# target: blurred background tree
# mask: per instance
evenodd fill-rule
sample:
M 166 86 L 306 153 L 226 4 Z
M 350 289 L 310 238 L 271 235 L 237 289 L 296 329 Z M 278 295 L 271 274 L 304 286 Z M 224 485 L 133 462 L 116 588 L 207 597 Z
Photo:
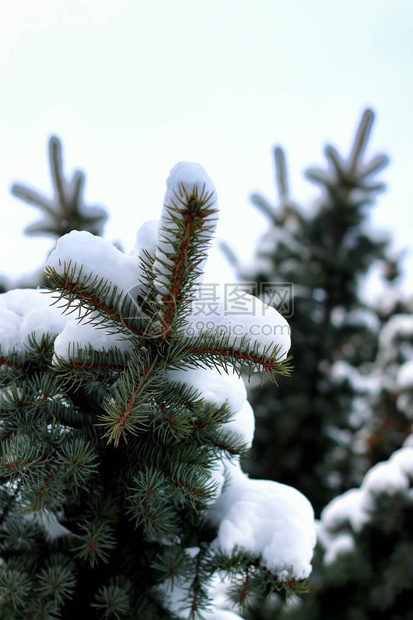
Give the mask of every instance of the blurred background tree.
M 100 206 L 94 205 L 87 205 L 84 198 L 84 193 L 86 177 L 83 171 L 76 169 L 71 177 L 65 175 L 63 165 L 63 151 L 61 139 L 53 135 L 49 140 L 48 147 L 49 164 L 53 190 L 53 196 L 49 198 L 38 191 L 29 187 L 23 183 L 16 183 L 12 185 L 12 194 L 26 203 L 39 209 L 41 218 L 27 226 L 24 231 L 26 235 L 50 236 L 56 240 L 60 237 L 74 230 L 83 230 L 102 237 L 105 224 L 108 218 L 106 210 Z M 4 292 L 11 288 L 20 287 L 18 288 L 34 287 L 46 284 L 43 275 L 43 267 L 41 266 L 30 274 L 23 275 L 15 282 L 11 283 L 7 277 L 0 275 L 0 292 Z
M 251 476 L 282 481 L 299 489 L 310 499 L 318 515 L 327 502 L 338 494 L 360 482 L 369 462 L 357 437 L 369 417 L 367 400 L 372 388 L 371 373 L 378 346 L 378 334 L 382 319 L 364 293 L 368 275 L 376 265 L 386 266 L 387 279 L 396 280 L 399 274 L 388 248 L 388 240 L 371 229 L 369 222 L 369 207 L 384 188 L 376 176 L 388 164 L 385 154 L 367 158 L 365 153 L 374 117 L 372 110 L 366 110 L 361 118 L 349 156 L 343 158 L 332 145 L 325 148 L 327 167 L 307 169 L 306 177 L 320 187 L 320 193 L 307 210 L 292 200 L 288 185 L 285 156 L 281 147 L 274 151 L 279 204 L 273 205 L 259 193 L 252 196 L 252 203 L 269 219 L 269 229 L 259 241 L 255 259 L 251 265 L 240 264 L 232 257 L 239 278 L 270 304 L 281 300 L 281 291 L 288 291 L 290 298 L 286 307 L 292 332 L 293 377 L 289 383 L 281 379 L 278 393 L 267 383 L 262 390 L 252 385 L 248 395 L 256 413 L 256 434 L 250 457 L 245 464 Z M 228 257 L 232 253 L 225 247 Z
M 276 596 L 270 604 L 256 609 L 248 618 L 265 619 L 313 620 L 335 618 L 350 620 L 412 618 L 413 568 L 411 553 L 413 538 L 412 511 L 413 451 L 412 430 L 413 408 L 413 301 L 400 289 L 401 256 L 390 251 L 390 240 L 374 231 L 369 220 L 369 209 L 385 186 L 375 177 L 388 164 L 385 154 L 367 158 L 365 152 L 375 114 L 367 109 L 361 118 L 349 156 L 344 159 L 332 145 L 325 148 L 327 168 L 310 168 L 305 175 L 322 189 L 308 209 L 291 200 L 284 152 L 278 146 L 274 152 L 278 202 L 275 206 L 258 193 L 252 196 L 253 205 L 267 216 L 270 228 L 258 242 L 254 263 L 243 266 L 228 246 L 223 247 L 242 282 L 269 303 L 279 302 L 278 310 L 288 312 L 292 333 L 293 375 L 288 382 L 280 378 L 277 394 L 268 382 L 262 390 L 252 383 L 248 394 L 256 415 L 256 431 L 252 449 L 245 465 L 252 477 L 271 478 L 297 487 L 309 498 L 321 519 L 309 595 L 285 606 Z M 382 272 L 382 291 L 373 298 L 367 292 L 372 270 Z M 287 304 L 281 292 L 292 292 Z

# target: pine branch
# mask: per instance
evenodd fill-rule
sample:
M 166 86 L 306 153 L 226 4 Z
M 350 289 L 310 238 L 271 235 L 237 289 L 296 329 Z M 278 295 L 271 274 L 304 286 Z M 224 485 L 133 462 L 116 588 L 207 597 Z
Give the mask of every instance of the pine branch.
M 356 207 L 371 202 L 377 192 L 383 191 L 386 186 L 382 183 L 373 182 L 368 179 L 388 164 L 388 158 L 384 155 L 379 155 L 367 162 L 362 161 L 367 147 L 374 118 L 373 110 L 366 109 L 363 114 L 357 130 L 349 156 L 345 158 L 341 157 L 333 146 L 327 145 L 325 149 L 325 154 L 331 169 L 326 171 L 320 168 L 309 168 L 306 172 L 307 178 L 316 183 L 323 185 L 334 200 L 345 206 L 350 202 Z
M 285 153 L 282 148 L 276 147 L 274 150 L 274 154 L 276 173 L 277 188 L 281 204 L 285 204 L 289 202 L 289 191 L 287 170 Z
M 98 385 L 101 388 L 113 384 L 118 378 L 121 372 L 125 370 L 127 366 L 127 357 L 125 353 L 115 348 L 110 348 L 97 351 L 90 345 L 85 347 L 81 347 L 76 343 L 69 343 L 67 356 L 63 357 L 56 354 L 53 360 L 53 370 L 59 375 L 66 385 L 71 385 L 72 391 L 81 388 L 86 391 L 95 392 Z
M 8 516 L 13 507 L 17 500 L 19 495 L 19 491 L 21 483 L 17 482 L 12 488 L 7 489 L 8 498 L 3 507 L 2 511 L 0 515 L 0 528 L 3 523 Z
M 2 356 L 0 358 L 0 366 L 5 366 L 18 370 L 22 372 L 26 372 L 27 371 L 27 367 L 11 359 L 7 359 L 6 357 Z
M 102 521 L 94 521 L 92 522 L 84 521 L 81 526 L 81 533 L 73 536 L 79 542 L 74 548 L 75 556 L 88 562 L 92 569 L 99 563 L 109 563 L 110 555 L 116 546 L 116 541 L 113 530 L 109 523 Z
M 199 266 L 204 262 L 212 233 L 215 227 L 214 217 L 216 210 L 214 192 L 207 189 L 205 184 L 200 188 L 195 183 L 190 190 L 181 182 L 172 192 L 171 203 L 164 206 L 164 223 L 160 231 L 160 238 L 153 268 L 155 274 L 154 285 L 161 297 L 159 310 L 160 332 L 159 336 L 163 340 L 167 340 L 172 330 L 177 317 L 182 321 L 183 314 L 189 305 L 188 293 L 201 272 Z
M 372 110 L 366 109 L 363 114 L 355 137 L 348 161 L 347 174 L 350 179 L 355 177 L 357 169 L 359 166 L 362 157 L 368 142 L 374 118 L 374 114 Z
M 252 204 L 268 218 L 272 224 L 278 224 L 278 218 L 276 212 L 274 208 L 264 197 L 257 193 L 253 193 L 250 197 Z
M 253 373 L 258 371 L 264 374 L 276 383 L 276 374 L 288 376 L 292 368 L 290 364 L 291 357 L 280 359 L 280 345 L 269 345 L 262 347 L 259 342 L 246 337 L 220 336 L 211 331 L 207 333 L 202 333 L 184 348 L 185 354 L 182 361 L 183 366 L 200 366 L 221 368 L 228 373 L 232 368 L 240 375 L 245 372 L 249 380 Z
M 240 264 L 240 261 L 237 255 L 229 243 L 224 240 L 218 240 L 218 246 L 224 256 L 228 262 L 233 268 L 238 269 Z
M 143 337 L 145 333 L 141 317 L 135 317 L 135 309 L 133 304 L 116 285 L 106 279 L 92 273 L 84 276 L 82 272 L 82 267 L 71 261 L 64 263 L 62 276 L 54 268 L 46 266 L 44 274 L 51 284 L 50 291 L 59 293 L 54 302 L 55 304 L 63 301 L 62 311 L 68 313 L 78 311 L 80 320 L 113 330 L 113 333 L 119 333 L 130 337 L 131 333 L 139 337 Z
M 96 416 L 90 413 L 85 412 L 75 407 L 70 406 L 70 405 L 57 402 L 51 402 L 49 406 L 49 410 L 54 420 L 63 426 L 78 429 L 89 427 L 93 427 L 96 423 Z
M 198 552 L 195 561 L 195 566 L 194 575 L 189 590 L 190 596 L 191 596 L 189 604 L 189 620 L 202 620 L 203 611 L 207 608 L 211 601 L 205 580 L 204 568 L 205 560 L 205 550 L 201 548 Z
M 268 218 L 271 224 L 277 227 L 282 226 L 285 222 L 287 213 L 293 212 L 297 219 L 301 219 L 298 207 L 292 200 L 290 195 L 285 152 L 281 147 L 274 147 L 274 157 L 275 175 L 276 187 L 278 195 L 278 204 L 272 205 L 263 195 L 254 192 L 250 197 L 252 204 Z
M 117 446 L 122 435 L 127 431 L 134 433 L 148 429 L 149 422 L 148 410 L 147 406 L 150 399 L 150 386 L 159 380 L 160 373 L 155 360 L 147 353 L 140 359 L 131 359 L 126 370 L 122 374 L 119 381 L 104 403 L 105 414 L 101 416 L 101 425 L 108 428 L 105 436 Z

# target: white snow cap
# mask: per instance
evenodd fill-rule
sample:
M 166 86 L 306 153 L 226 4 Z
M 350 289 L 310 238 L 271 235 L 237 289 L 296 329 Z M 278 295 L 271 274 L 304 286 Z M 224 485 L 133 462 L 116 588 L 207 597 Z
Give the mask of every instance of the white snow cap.
M 22 517 L 26 519 L 34 522 L 43 527 L 46 531 L 49 538 L 53 540 L 62 536 L 71 535 L 71 533 L 68 529 L 61 525 L 56 515 L 50 511 L 47 510 L 42 513 L 31 513 Z
M 227 374 L 224 370 L 220 371 L 214 368 L 195 368 L 193 369 L 182 369 L 168 371 L 167 376 L 169 381 L 182 383 L 189 387 L 196 389 L 206 401 L 215 404 L 219 409 L 226 401 L 231 411 L 237 412 L 242 408 L 247 396 L 244 381 L 234 371 Z
M 219 408 L 226 402 L 233 415 L 231 420 L 222 425 L 222 431 L 237 433 L 250 448 L 253 439 L 255 428 L 255 420 L 253 411 L 250 404 L 246 401 L 247 395 L 244 380 L 233 371 L 226 373 L 223 369 L 219 371 L 214 368 L 207 369 L 201 368 L 192 369 L 172 370 L 167 373 L 168 380 L 181 383 L 191 388 L 196 389 L 204 400 L 215 405 Z
M 207 514 L 212 523 L 218 527 L 218 534 L 212 546 L 230 554 L 238 547 L 262 558 L 263 564 L 269 569 L 277 573 L 280 580 L 290 578 L 300 579 L 308 577 L 311 571 L 311 561 L 316 540 L 314 514 L 311 504 L 300 492 L 293 488 L 273 481 L 249 479 L 247 475 L 242 472 L 238 463 L 227 464 L 228 481 L 221 495 Z
M 96 351 L 107 351 L 115 348 L 123 352 L 127 352 L 132 349 L 133 343 L 128 339 L 117 334 L 111 333 L 105 329 L 97 327 L 90 323 L 80 322 L 73 319 L 68 319 L 61 333 L 57 337 L 54 344 L 54 351 L 56 356 L 66 359 L 68 359 L 76 353 L 77 349 L 92 347 Z
M 392 362 L 396 362 L 401 352 L 405 360 L 412 357 L 413 348 L 411 341 L 413 338 L 413 315 L 407 314 L 398 314 L 391 317 L 379 334 L 379 352 L 378 357 L 380 365 L 384 365 Z
M 388 461 L 379 463 L 367 472 L 362 484 L 362 489 L 366 492 L 373 494 L 385 493 L 390 495 L 399 492 L 407 491 L 412 484 L 413 480 L 413 448 L 405 447 L 394 452 Z
M 141 258 L 145 258 L 145 252 L 153 257 L 155 253 L 158 235 L 159 221 L 157 220 L 148 220 L 143 223 L 138 230 L 136 236 L 135 246 L 131 253 L 131 255 Z
M 183 337 L 188 340 L 195 338 L 204 332 L 217 331 L 219 335 L 229 337 L 229 346 L 236 348 L 240 346 L 241 341 L 244 337 L 244 350 L 258 344 L 257 353 L 261 354 L 266 348 L 272 348 L 276 345 L 280 346 L 278 360 L 285 360 L 291 345 L 291 331 L 287 320 L 274 308 L 265 304 L 259 299 L 239 289 L 240 296 L 237 304 L 229 298 L 229 290 L 227 285 L 217 285 L 215 289 L 213 308 L 207 308 L 195 298 L 192 304 L 192 311 L 186 319 L 186 323 L 183 329 Z
M 240 410 L 233 417 L 233 419 L 223 424 L 222 429 L 224 433 L 226 432 L 235 433 L 241 437 L 244 442 L 248 447 L 252 446 L 255 430 L 255 418 L 253 410 L 249 402 L 246 400 Z
M 62 276 L 69 263 L 85 276 L 91 275 L 109 281 L 118 287 L 119 294 L 124 294 L 139 287 L 138 280 L 140 272 L 136 255 L 126 255 L 109 242 L 86 231 L 73 231 L 58 240 L 56 248 L 48 259 L 47 266 L 54 269 Z M 55 351 L 56 355 L 67 358 L 74 353 L 76 344 L 82 347 L 92 346 L 96 350 L 101 351 L 116 347 L 123 351 L 129 350 L 132 346 L 130 342 L 118 335 L 112 334 L 106 330 L 88 323 L 95 313 L 88 315 L 88 321 L 82 322 L 69 318 L 62 332 L 55 342 Z M 143 245 L 148 243 L 147 234 L 143 231 Z
M 355 531 L 360 530 L 366 519 L 366 515 L 364 511 L 362 494 L 360 489 L 350 489 L 341 495 L 333 499 L 323 510 L 321 516 L 321 522 L 323 527 L 328 530 L 334 531 L 346 526 L 349 522 Z
M 212 213 L 205 218 L 204 222 L 205 226 L 202 236 L 206 244 L 210 241 L 216 228 L 218 207 L 216 190 L 214 185 L 205 170 L 200 164 L 182 161 L 175 165 L 172 169 L 166 183 L 167 188 L 164 199 L 164 205 L 159 223 L 157 247 L 155 257 L 154 268 L 158 269 L 162 274 L 165 270 L 161 263 L 173 264 L 165 256 L 173 251 L 173 245 L 169 242 L 174 240 L 173 231 L 177 230 L 177 224 L 171 220 L 170 208 L 174 206 L 178 209 L 178 213 L 174 213 L 174 217 L 183 217 L 187 210 L 185 202 L 193 195 L 208 200 L 208 209 L 212 209 Z M 169 281 L 167 276 L 160 275 L 156 278 L 155 285 L 161 295 L 167 292 Z M 197 271 L 199 271 L 199 279 L 202 279 L 203 270 L 206 259 L 197 265 Z
M 413 360 L 409 360 L 401 365 L 398 371 L 396 378 L 396 382 L 398 386 L 401 390 L 409 390 L 413 389 Z
M 82 276 L 94 275 L 110 281 L 120 289 L 126 292 L 137 285 L 139 274 L 138 264 L 135 257 L 126 255 L 119 250 L 109 241 L 85 231 L 72 231 L 59 239 L 55 249 L 49 257 L 46 266 L 53 269 L 62 276 L 70 262 L 72 268 L 76 267 L 79 272 L 82 268 Z
M 383 494 L 391 496 L 397 493 L 410 493 L 413 481 L 413 447 L 407 446 L 398 450 L 386 461 L 378 463 L 368 471 L 359 489 L 352 489 L 333 499 L 324 509 L 321 515 L 321 526 L 323 531 L 321 537 L 333 535 L 329 544 L 333 544 L 336 535 L 341 535 L 340 529 L 345 528 L 349 525 L 355 532 L 360 531 L 371 518 L 376 506 L 376 497 Z
M 166 191 L 164 201 L 164 205 L 170 205 L 177 202 L 178 197 L 182 197 L 186 194 L 189 198 L 196 190 L 198 196 L 202 195 L 207 196 L 214 193 L 213 202 L 216 206 L 216 191 L 215 186 L 203 167 L 199 164 L 194 162 L 180 161 L 171 170 L 166 182 Z M 216 221 L 216 216 L 214 216 L 213 221 Z
M 0 341 L 2 354 L 10 354 L 14 351 L 23 356 L 27 350 L 29 336 L 35 333 L 38 343 L 43 335 L 48 334 L 54 336 L 63 330 L 66 320 L 59 309 L 55 306 L 50 306 L 52 300 L 51 296 L 37 289 L 16 289 L 0 295 Z
M 355 542 L 353 537 L 348 533 L 343 533 L 333 538 L 334 539 L 329 543 L 328 550 L 323 558 L 323 562 L 325 565 L 329 565 L 336 561 L 339 556 L 343 556 L 352 553 L 355 549 Z

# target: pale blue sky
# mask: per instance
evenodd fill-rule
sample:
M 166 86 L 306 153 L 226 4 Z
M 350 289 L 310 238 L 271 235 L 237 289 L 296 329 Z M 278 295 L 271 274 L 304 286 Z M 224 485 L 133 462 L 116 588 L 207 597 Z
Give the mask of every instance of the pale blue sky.
M 413 3 L 409 0 L 254 0 L 184 0 L 144 2 L 137 0 L 24 0 L 15 3 L 0 1 L 0 272 L 20 273 L 41 265 L 52 240 L 21 237 L 22 227 L 37 216 L 35 210 L 21 204 L 8 193 L 12 180 L 23 180 L 46 191 L 50 186 L 46 157 L 46 142 L 52 132 L 64 139 L 66 168 L 82 167 L 88 174 L 87 196 L 90 201 L 107 205 L 111 216 L 105 237 L 120 240 L 127 250 L 133 245 L 136 229 L 143 220 L 159 216 L 168 171 L 179 160 L 199 161 L 207 170 L 217 187 L 222 215 L 217 234 L 231 243 L 246 259 L 267 223 L 251 206 L 247 196 L 256 189 L 274 198 L 272 146 L 279 143 L 287 149 L 293 195 L 301 201 L 314 195 L 314 188 L 301 177 L 305 166 L 322 161 L 322 149 L 327 140 L 347 151 L 363 108 L 371 105 L 377 113 L 370 153 L 383 150 L 391 156 L 391 166 L 384 176 L 390 187 L 373 212 L 372 222 L 393 232 L 397 246 L 413 246 L 412 236 L 413 68 Z M 218 257 L 214 258 L 209 269 L 223 278 L 230 273 Z M 409 288 L 413 288 L 413 253 L 405 264 L 409 271 Z

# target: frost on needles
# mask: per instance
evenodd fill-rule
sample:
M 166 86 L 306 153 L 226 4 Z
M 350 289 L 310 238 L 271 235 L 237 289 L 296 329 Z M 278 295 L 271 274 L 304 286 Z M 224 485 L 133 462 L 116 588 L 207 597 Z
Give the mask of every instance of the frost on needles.
M 160 221 L 147 222 L 139 229 L 134 250 L 127 256 L 105 240 L 86 232 L 71 232 L 60 239 L 45 268 L 50 290 L 14 290 L 0 296 L 0 402 L 0 616 L 6 620 L 26 618 L 73 618 L 75 613 L 87 612 L 89 618 L 203 618 L 211 620 L 239 618 L 251 603 L 274 593 L 301 592 L 306 586 L 315 539 L 313 512 L 309 502 L 297 490 L 275 482 L 249 479 L 239 463 L 253 441 L 254 417 L 241 376 L 259 372 L 275 380 L 278 374 L 288 374 L 290 338 L 287 321 L 274 309 L 255 299 L 255 316 L 226 315 L 223 296 L 212 318 L 195 303 L 218 213 L 215 188 L 201 165 L 182 162 L 171 171 Z

